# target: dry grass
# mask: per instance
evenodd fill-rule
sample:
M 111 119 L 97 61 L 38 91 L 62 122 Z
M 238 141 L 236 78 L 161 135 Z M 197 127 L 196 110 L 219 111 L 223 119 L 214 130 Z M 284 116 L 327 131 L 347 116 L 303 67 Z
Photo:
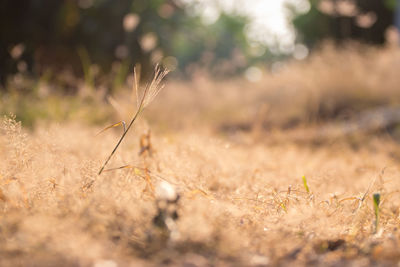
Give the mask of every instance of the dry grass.
M 400 146 L 391 136 L 383 134 L 358 134 L 315 144 L 309 140 L 319 129 L 322 118 L 338 120 L 334 113 L 321 113 L 320 108 L 328 99 L 335 99 L 333 106 L 339 107 L 343 99 L 350 99 L 355 103 L 369 103 L 364 108 L 376 106 L 370 102 L 395 106 L 398 92 L 394 90 L 396 77 L 382 61 L 398 59 L 398 50 L 371 51 L 375 64 L 370 66 L 389 76 L 378 83 L 378 73 L 365 77 L 364 57 L 348 51 L 338 54 L 337 58 L 353 56 L 355 60 L 339 69 L 334 57 L 325 64 L 317 57 L 301 66 L 293 66 L 257 84 L 249 84 L 242 81 L 221 84 L 199 79 L 192 84 L 170 83 L 146 114 L 149 124 L 140 119 L 108 164 L 108 168 L 132 166 L 97 174 L 119 137 L 118 129 L 95 136 L 101 127 L 89 127 L 77 122 L 38 128 L 29 132 L 12 118 L 2 118 L 0 130 L 0 266 L 7 266 L 128 266 L 191 265 L 198 266 L 224 266 L 305 265 L 342 266 L 395 265 L 400 261 L 399 206 L 400 171 L 398 153 Z M 170 230 L 156 223 L 161 205 L 150 186 L 157 187 L 164 180 L 175 187 L 181 197 L 172 208 L 177 209 L 176 231 L 172 237 Z M 372 194 L 380 192 L 379 228 L 375 234 L 375 217 Z M 358 74 L 336 80 L 350 64 Z M 293 113 L 297 116 L 301 127 L 279 128 L 292 120 Z M 318 104 L 304 111 L 311 98 Z M 361 92 L 367 92 L 365 96 L 350 97 Z M 333 57 L 328 50 L 321 57 Z M 152 131 L 151 139 L 147 134 L 150 124 Z M 308 76 L 318 71 L 314 80 Z M 125 106 L 115 95 L 116 103 Z M 220 86 L 221 91 L 216 92 L 211 89 Z M 263 110 L 261 103 L 267 103 L 268 107 Z M 303 174 L 309 191 L 304 187 Z M 287 89 L 295 84 L 299 89 Z M 296 113 L 291 108 L 304 112 Z M 238 126 L 248 124 L 248 128 Z
M 321 50 L 305 61 L 286 63 L 276 72 L 264 72 L 263 78 L 259 82 L 249 83 L 245 79 L 235 78 L 230 80 L 214 81 L 203 72 L 195 73 L 193 83 L 177 82 L 169 83 L 155 104 L 149 108 L 155 111 L 151 113 L 150 120 L 154 120 L 159 125 L 166 121 L 178 127 L 185 126 L 189 123 L 201 123 L 207 127 L 218 127 L 225 126 L 229 128 L 236 126 L 242 129 L 248 129 L 258 120 L 262 122 L 265 128 L 291 128 L 299 125 L 324 123 L 328 121 L 347 119 L 365 110 L 382 106 L 400 106 L 400 93 L 398 86 L 400 79 L 398 72 L 400 65 L 400 49 L 389 47 L 382 49 L 353 44 L 346 48 L 337 48 L 327 45 Z M 178 116 L 183 107 L 187 116 Z M 172 118 L 181 117 L 178 119 L 169 119 L 172 112 Z

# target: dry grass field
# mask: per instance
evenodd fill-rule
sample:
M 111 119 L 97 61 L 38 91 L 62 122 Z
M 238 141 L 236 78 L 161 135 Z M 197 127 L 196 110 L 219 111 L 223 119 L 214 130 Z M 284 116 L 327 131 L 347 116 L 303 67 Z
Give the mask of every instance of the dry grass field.
M 8 116 L 1 119 L 0 130 L 0 266 L 92 266 L 101 267 L 128 266 L 396 266 L 400 261 L 400 178 L 400 156 L 399 131 L 396 111 L 400 104 L 400 50 L 392 48 L 381 49 L 358 47 L 340 50 L 328 47 L 305 62 L 291 63 L 278 72 L 265 73 L 261 81 L 253 83 L 240 79 L 228 81 L 215 81 L 200 72 L 190 82 L 166 81 L 166 87 L 135 123 L 100 176 L 99 170 L 122 134 L 122 127 L 115 127 L 97 135 L 105 127 L 122 119 L 129 121 L 135 105 L 128 90 L 120 91 L 107 101 L 111 104 L 97 103 L 98 113 L 109 111 L 114 118 L 104 125 L 93 125 L 77 119 L 69 119 L 62 122 L 36 122 L 32 129 Z

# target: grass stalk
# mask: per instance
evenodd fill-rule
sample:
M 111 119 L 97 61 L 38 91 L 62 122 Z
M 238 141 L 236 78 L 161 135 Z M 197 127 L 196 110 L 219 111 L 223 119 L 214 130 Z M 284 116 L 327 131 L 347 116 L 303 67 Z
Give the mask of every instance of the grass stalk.
M 164 87 L 161 83 L 164 77 L 168 74 L 169 70 L 163 70 L 157 65 L 155 68 L 154 76 L 151 82 L 147 84 L 141 97 L 137 104 L 137 109 L 126 129 L 123 133 L 116 145 L 108 157 L 98 173 L 98 175 L 102 175 L 101 174 L 108 163 L 117 150 L 120 145 L 128 132 L 140 114 L 144 109 L 156 96 Z M 136 92 L 137 99 L 139 99 L 139 93 L 140 77 L 139 68 L 135 67 L 134 70 L 134 89 Z

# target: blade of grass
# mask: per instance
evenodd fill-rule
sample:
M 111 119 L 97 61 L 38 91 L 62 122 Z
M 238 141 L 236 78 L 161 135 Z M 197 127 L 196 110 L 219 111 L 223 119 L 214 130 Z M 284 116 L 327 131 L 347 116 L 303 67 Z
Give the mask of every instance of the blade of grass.
M 309 193 L 310 193 L 309 187 L 308 186 L 306 177 L 304 175 L 302 176 L 303 184 L 308 194 Z
M 379 223 L 380 211 L 379 207 L 380 203 L 380 197 L 381 199 L 380 193 L 374 193 L 373 196 L 373 202 L 375 217 L 375 233 L 379 232 L 378 231 Z
M 122 125 L 125 132 L 126 130 L 126 123 L 124 121 L 120 121 L 120 122 L 113 124 L 105 128 L 96 134 L 96 136 L 99 135 L 109 129 L 120 126 Z
M 129 165 L 124 165 L 124 166 L 113 168 L 104 170 L 103 172 L 107 172 L 121 169 L 125 169 L 134 168 L 136 174 L 139 170 L 139 168 L 135 166 Z

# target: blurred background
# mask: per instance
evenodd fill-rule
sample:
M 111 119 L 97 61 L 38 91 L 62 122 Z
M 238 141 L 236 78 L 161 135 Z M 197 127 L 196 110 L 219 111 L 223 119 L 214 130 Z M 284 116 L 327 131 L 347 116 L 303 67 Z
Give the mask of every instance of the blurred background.
M 216 80 L 231 79 L 238 76 L 250 82 L 260 81 L 265 73 L 276 73 L 288 62 L 306 61 L 328 43 L 336 48 L 345 47 L 351 42 L 383 49 L 389 45 L 398 46 L 398 32 L 395 26 L 400 27 L 400 0 L 233 0 L 118 0 L 0 0 L 0 91 L 3 107 L 0 112 L 5 113 L 11 110 L 17 113 L 25 108 L 20 99 L 15 100 L 16 94 L 31 94 L 40 98 L 51 94 L 72 95 L 87 94 L 91 91 L 102 92 L 100 98 L 104 98 L 129 82 L 134 64 L 140 63 L 143 69 L 142 73 L 144 77 L 151 75 L 153 67 L 158 62 L 172 71 L 171 77 L 183 81 L 190 81 L 199 73 L 207 73 L 207 77 Z M 31 115 L 24 114 L 22 120 L 30 121 L 29 116 L 40 116 L 41 110 L 32 110 Z M 361 51 L 364 46 L 355 49 Z

